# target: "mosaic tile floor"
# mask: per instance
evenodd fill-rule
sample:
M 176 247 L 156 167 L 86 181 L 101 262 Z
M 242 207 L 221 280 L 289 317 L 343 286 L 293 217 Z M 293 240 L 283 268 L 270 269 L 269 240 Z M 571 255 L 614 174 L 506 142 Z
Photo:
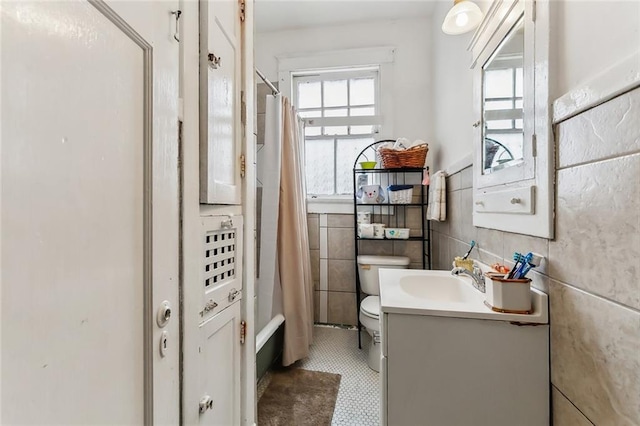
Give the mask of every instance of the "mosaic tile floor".
M 358 349 L 357 340 L 357 331 L 353 330 L 327 326 L 314 326 L 314 340 L 309 358 L 297 362 L 295 366 L 303 369 L 342 374 L 339 392 L 333 417 L 332 425 L 349 425 L 358 426 L 379 425 L 380 403 L 379 374 L 367 367 L 367 354 L 366 350 L 370 337 L 366 332 L 362 332 L 362 342 L 363 350 Z
M 333 417 L 332 425 L 375 426 L 379 425 L 380 398 L 379 389 L 379 374 L 367 367 L 367 353 L 365 349 L 359 350 L 357 344 L 357 331 L 352 329 L 345 329 L 337 327 L 315 325 L 314 330 L 314 340 L 309 357 L 294 364 L 295 367 L 311 370 L 341 374 L 341 381 Z M 272 374 L 268 371 L 258 384 L 257 391 L 257 399 L 261 397 L 271 381 Z M 367 349 L 370 339 L 368 333 L 362 332 L 362 347 Z

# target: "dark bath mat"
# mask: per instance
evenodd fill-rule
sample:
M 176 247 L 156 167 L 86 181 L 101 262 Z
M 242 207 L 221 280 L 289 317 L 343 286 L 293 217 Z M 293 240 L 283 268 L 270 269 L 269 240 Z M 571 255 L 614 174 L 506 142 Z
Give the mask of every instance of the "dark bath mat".
M 337 374 L 305 370 L 297 368 L 286 368 L 280 370 L 272 371 L 273 377 L 266 390 L 258 403 L 258 426 L 330 426 L 337 397 L 341 376 Z

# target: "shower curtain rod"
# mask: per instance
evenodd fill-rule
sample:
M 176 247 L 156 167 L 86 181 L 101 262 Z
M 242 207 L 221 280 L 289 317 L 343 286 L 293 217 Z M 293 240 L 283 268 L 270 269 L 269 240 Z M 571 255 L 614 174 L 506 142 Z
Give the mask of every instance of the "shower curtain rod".
M 272 91 L 272 93 L 274 96 L 280 93 L 278 89 L 271 83 L 261 71 L 256 68 L 254 68 L 256 73 Z

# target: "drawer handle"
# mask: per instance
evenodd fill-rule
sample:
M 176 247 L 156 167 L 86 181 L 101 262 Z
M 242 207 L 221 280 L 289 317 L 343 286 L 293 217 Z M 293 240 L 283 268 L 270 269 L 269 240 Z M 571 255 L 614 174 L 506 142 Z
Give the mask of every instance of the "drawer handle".
M 215 309 L 218 305 L 214 300 L 209 300 L 205 305 L 203 311 L 199 314 L 202 316 L 207 313 Z

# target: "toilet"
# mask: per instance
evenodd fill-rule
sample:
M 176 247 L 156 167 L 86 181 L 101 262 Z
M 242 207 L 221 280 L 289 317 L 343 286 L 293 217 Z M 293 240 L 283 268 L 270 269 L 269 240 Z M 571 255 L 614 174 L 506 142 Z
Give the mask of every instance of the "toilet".
M 407 269 L 411 260 L 407 257 L 403 256 L 383 256 L 359 255 L 357 259 L 361 292 L 368 296 L 361 301 L 359 316 L 360 322 L 371 336 L 371 342 L 368 354 L 368 366 L 372 369 L 379 372 L 381 359 L 380 340 L 380 301 L 379 297 L 380 291 L 378 269 Z

